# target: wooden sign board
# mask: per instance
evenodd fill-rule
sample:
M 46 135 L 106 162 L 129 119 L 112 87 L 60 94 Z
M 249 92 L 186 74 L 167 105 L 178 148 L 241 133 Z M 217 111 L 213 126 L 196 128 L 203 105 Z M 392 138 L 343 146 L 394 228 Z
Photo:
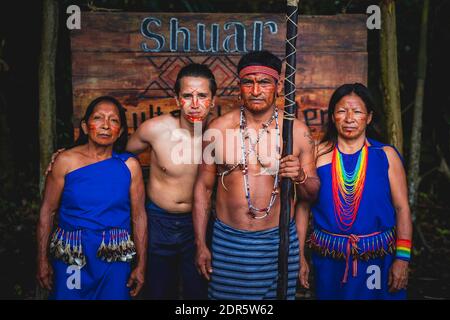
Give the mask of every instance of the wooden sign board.
M 285 16 L 281 14 L 157 13 L 110 13 L 82 12 L 81 29 L 71 31 L 72 70 L 75 138 L 77 137 L 80 119 L 90 101 L 101 95 L 115 96 L 127 108 L 127 117 L 130 135 L 146 119 L 176 110 L 173 89 L 177 73 L 186 64 L 193 62 L 207 64 L 215 75 L 218 86 L 214 115 L 219 115 L 239 106 L 236 67 L 241 56 L 249 51 L 265 49 L 272 52 L 283 60 L 285 52 Z M 297 117 L 305 121 L 316 139 L 321 137 L 327 120 L 327 106 L 330 97 L 335 88 L 344 83 L 361 82 L 367 84 L 366 15 L 344 15 L 331 16 L 299 16 L 299 36 L 297 42 L 297 72 L 296 77 L 298 113 Z M 148 164 L 148 154 L 141 157 L 142 164 Z M 276 103 L 282 108 L 284 102 L 282 96 Z

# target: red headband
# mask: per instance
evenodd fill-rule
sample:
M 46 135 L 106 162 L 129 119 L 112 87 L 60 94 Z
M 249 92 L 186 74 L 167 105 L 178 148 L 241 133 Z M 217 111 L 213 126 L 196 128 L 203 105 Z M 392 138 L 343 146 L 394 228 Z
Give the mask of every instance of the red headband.
M 247 75 L 253 73 L 261 73 L 272 76 L 274 78 L 278 81 L 280 76 L 279 76 L 278 72 L 274 69 L 269 67 L 258 65 L 254 66 L 248 66 L 243 68 L 239 73 L 239 78 L 242 78 Z

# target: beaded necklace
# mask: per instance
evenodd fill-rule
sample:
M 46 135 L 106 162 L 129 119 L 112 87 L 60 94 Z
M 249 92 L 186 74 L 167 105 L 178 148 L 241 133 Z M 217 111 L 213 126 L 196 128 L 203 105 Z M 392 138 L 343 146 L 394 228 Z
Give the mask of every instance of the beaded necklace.
M 242 171 L 244 176 L 244 190 L 248 204 L 249 214 L 255 219 L 262 219 L 268 216 L 278 193 L 278 184 L 279 178 L 278 174 L 280 159 L 277 158 L 276 169 L 273 188 L 268 206 L 264 208 L 258 208 L 253 205 L 250 198 L 250 187 L 248 179 L 248 157 L 251 153 L 255 153 L 259 163 L 261 163 L 258 154 L 255 149 L 258 144 L 263 133 L 266 132 L 273 120 L 275 120 L 276 138 L 276 150 L 277 154 L 281 154 L 280 149 L 280 133 L 278 119 L 278 108 L 275 107 L 274 111 L 270 119 L 262 125 L 263 129 L 259 132 L 255 142 L 252 142 L 247 129 L 247 122 L 246 120 L 243 106 L 241 106 L 240 121 L 241 154 L 241 163 L 243 167 Z M 246 152 L 245 141 L 248 137 L 249 141 L 249 150 Z M 260 213 L 264 213 L 261 215 L 256 215 Z
M 333 151 L 332 162 L 332 189 L 335 217 L 338 227 L 343 231 L 347 231 L 351 229 L 356 219 L 364 188 L 365 182 L 368 159 L 368 146 L 365 142 L 359 154 L 356 166 L 352 172 L 347 172 L 345 169 L 341 153 L 336 144 L 336 146 Z

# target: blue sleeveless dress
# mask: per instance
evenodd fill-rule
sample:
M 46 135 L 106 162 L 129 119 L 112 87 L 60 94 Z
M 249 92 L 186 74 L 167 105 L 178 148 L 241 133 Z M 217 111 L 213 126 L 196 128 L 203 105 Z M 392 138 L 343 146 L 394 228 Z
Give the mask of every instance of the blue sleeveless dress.
M 131 174 L 125 162 L 133 154 L 127 153 L 118 154 L 113 152 L 112 157 L 80 168 L 68 173 L 65 177 L 65 182 L 58 214 L 59 226 L 53 235 L 54 241 L 51 246 L 59 242 L 60 247 L 68 250 L 69 254 L 64 254 L 60 248 L 60 258 L 53 260 L 54 276 L 54 285 L 49 299 L 89 300 L 94 299 L 130 299 L 129 290 L 126 285 L 131 269 L 127 258 L 120 260 L 115 255 L 103 260 L 97 256 L 97 252 L 103 241 L 107 245 L 115 245 L 116 250 L 121 250 L 121 246 L 130 242 L 130 216 L 131 212 L 129 192 L 131 181 Z M 85 258 L 81 260 L 80 250 Z
M 332 163 L 319 167 L 317 171 L 321 182 L 318 199 L 312 207 L 314 231 L 309 240 L 310 247 L 314 249 L 312 256 L 314 270 L 316 293 L 317 299 L 331 299 L 335 300 L 350 299 L 406 299 L 406 290 L 401 290 L 393 293 L 389 293 L 388 282 L 389 271 L 395 257 L 395 227 L 396 223 L 395 212 L 392 202 L 388 173 L 389 165 L 387 157 L 383 149 L 386 145 L 368 138 L 370 145 L 368 149 L 368 160 L 365 184 L 356 220 L 350 230 L 342 231 L 337 224 L 334 211 L 332 191 Z M 361 150 L 354 154 L 342 154 L 344 165 L 347 172 L 354 171 Z

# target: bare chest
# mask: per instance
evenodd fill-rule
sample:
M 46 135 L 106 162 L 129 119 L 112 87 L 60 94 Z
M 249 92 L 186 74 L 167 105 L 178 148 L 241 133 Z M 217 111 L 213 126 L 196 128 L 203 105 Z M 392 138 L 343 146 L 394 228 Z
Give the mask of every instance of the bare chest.
M 151 162 L 152 170 L 156 169 L 162 173 L 174 177 L 180 177 L 186 175 L 195 175 L 197 173 L 198 165 L 201 161 L 201 139 L 196 139 L 186 134 L 181 133 L 175 130 L 162 133 L 157 141 L 152 145 Z

